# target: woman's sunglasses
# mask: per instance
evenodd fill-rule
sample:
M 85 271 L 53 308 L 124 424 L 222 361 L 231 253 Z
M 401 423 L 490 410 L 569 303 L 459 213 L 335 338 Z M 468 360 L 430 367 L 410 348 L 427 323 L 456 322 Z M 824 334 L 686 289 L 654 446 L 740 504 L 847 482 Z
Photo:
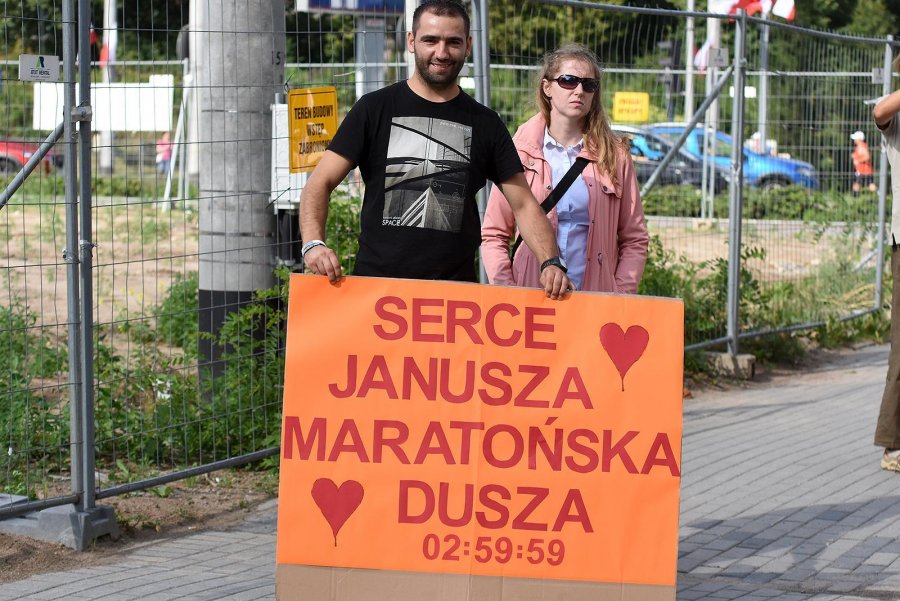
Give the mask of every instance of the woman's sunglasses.
M 554 78 L 548 78 L 548 81 L 556 81 L 561 88 L 568 90 L 574 90 L 580 83 L 585 93 L 595 93 L 599 88 L 599 80 L 594 78 L 583 78 L 569 74 L 565 74 Z

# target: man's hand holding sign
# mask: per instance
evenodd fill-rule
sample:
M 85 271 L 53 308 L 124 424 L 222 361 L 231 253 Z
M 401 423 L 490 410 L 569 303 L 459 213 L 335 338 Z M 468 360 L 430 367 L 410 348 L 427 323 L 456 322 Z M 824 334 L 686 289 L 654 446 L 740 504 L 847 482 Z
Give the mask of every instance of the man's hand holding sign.
M 506 599 L 491 583 L 502 582 L 502 589 L 555 586 L 568 599 L 675 599 L 681 440 L 682 303 L 672 300 L 579 293 L 557 304 L 538 291 L 467 284 L 350 277 L 333 286 L 326 278 L 295 275 L 291 281 L 279 506 L 278 585 L 279 597 L 355 599 L 349 585 L 364 587 L 366 598 Z M 410 586 L 411 597 L 388 593 Z M 484 585 L 493 592 L 476 593 Z

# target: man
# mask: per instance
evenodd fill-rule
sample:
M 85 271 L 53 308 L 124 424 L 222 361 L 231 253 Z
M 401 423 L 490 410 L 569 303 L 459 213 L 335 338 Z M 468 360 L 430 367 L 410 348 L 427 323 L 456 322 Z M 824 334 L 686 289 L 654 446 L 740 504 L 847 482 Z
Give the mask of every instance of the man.
M 462 92 L 456 81 L 471 48 L 470 21 L 464 8 L 454 0 L 427 0 L 414 11 L 412 31 L 407 35 L 407 48 L 415 57 L 415 73 L 407 80 L 363 96 L 349 112 L 305 186 L 300 201 L 300 221 L 304 261 L 310 272 L 327 275 L 333 283 L 343 275 L 337 255 L 324 242 L 329 195 L 357 164 L 366 185 L 355 274 L 369 276 L 476 281 L 474 261 L 480 242 L 480 223 L 475 196 L 489 178 L 498 184 L 511 205 L 524 240 L 543 264 L 540 283 L 548 297 L 558 300 L 572 287 L 559 254 L 553 229 L 526 183 L 522 167 L 509 134 L 498 115 Z
M 873 111 L 873 118 L 884 136 L 885 148 L 891 169 L 892 191 L 892 214 L 890 228 L 890 240 L 892 245 L 891 258 L 893 282 L 892 291 L 892 307 L 900 302 L 900 259 L 898 243 L 900 239 L 900 115 L 900 90 L 897 90 L 877 103 Z M 875 434 L 875 444 L 885 449 L 881 462 L 881 468 L 900 473 L 900 312 L 895 316 L 892 308 L 891 339 L 888 372 Z M 894 63 L 895 70 L 900 71 L 900 56 Z

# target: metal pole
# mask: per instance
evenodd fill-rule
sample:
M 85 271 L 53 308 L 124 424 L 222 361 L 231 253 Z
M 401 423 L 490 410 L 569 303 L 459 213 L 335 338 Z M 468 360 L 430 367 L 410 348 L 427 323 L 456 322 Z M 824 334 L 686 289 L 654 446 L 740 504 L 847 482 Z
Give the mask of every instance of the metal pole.
M 176 129 L 173 144 L 173 151 L 167 172 L 163 198 L 162 210 L 166 211 L 173 207 L 174 203 L 171 198 L 172 186 L 175 167 L 179 161 L 183 164 L 181 146 L 183 145 L 185 114 L 188 106 L 189 94 L 189 88 L 183 86 L 179 113 L 176 125 Z M 182 198 L 185 197 L 183 188 L 179 188 L 179 193 Z
M 63 77 L 64 99 L 63 119 L 64 127 L 64 188 L 66 211 L 66 245 L 62 252 L 63 259 L 66 263 L 68 327 L 68 360 L 69 378 L 71 489 L 73 494 L 79 495 L 79 503 L 83 508 L 84 474 L 82 451 L 84 444 L 82 428 L 82 394 L 81 347 L 79 271 L 77 252 L 78 243 L 77 178 L 76 136 L 74 116 L 75 110 L 76 76 L 75 65 L 77 35 L 76 26 L 75 0 L 64 0 L 62 4 L 63 20 Z M 89 52 L 80 56 L 84 58 L 90 56 Z M 87 59 L 81 63 L 90 63 Z
M 746 11 L 740 9 L 736 23 L 734 64 L 734 95 L 732 113 L 732 145 L 729 214 L 729 250 L 727 308 L 727 331 L 729 351 L 733 357 L 739 353 L 739 329 L 740 274 L 742 211 L 743 163 L 744 77 L 744 59 L 747 17 Z
M 181 148 L 179 155 L 179 176 L 178 191 L 179 199 L 185 202 L 184 208 L 188 208 L 187 203 L 190 197 L 187 181 L 187 150 L 189 146 L 185 143 L 187 134 L 187 128 L 185 127 L 182 133 Z M 191 85 L 192 78 L 189 69 L 189 59 L 183 59 L 183 88 L 182 93 L 187 99 L 184 104 L 185 118 L 186 123 L 190 121 L 189 117 L 187 113 L 190 109 Z
M 694 17 L 687 17 L 686 22 L 685 49 L 685 65 L 686 69 L 685 82 L 685 93 L 684 112 L 686 121 L 690 119 L 694 112 L 694 62 L 695 28 Z M 695 10 L 695 0 L 687 0 L 687 11 L 692 12 Z
M 878 216 L 877 249 L 875 299 L 874 305 L 876 309 L 881 307 L 883 303 L 884 257 L 885 227 L 885 217 L 888 175 L 888 160 L 883 137 L 880 156 L 878 198 Z M 883 72 L 883 95 L 891 94 L 893 52 L 892 48 L 893 36 L 889 34 L 886 38 Z M 900 202 L 896 197 L 892 202 Z M 892 240 L 892 244 L 896 242 Z
M 768 154 L 766 149 L 767 139 L 767 119 L 768 79 L 768 52 L 770 28 L 768 25 L 762 25 L 761 28 L 759 89 L 757 93 L 758 101 L 758 116 L 757 131 L 759 135 L 759 148 L 756 150 L 762 154 Z M 762 18 L 766 18 L 765 12 Z
M 474 68 L 475 92 L 475 100 L 486 106 L 490 107 L 489 60 L 487 4 L 484 0 L 472 0 L 473 51 L 472 59 Z M 480 218 L 483 220 L 490 188 L 490 183 L 477 193 L 477 202 Z M 479 281 L 484 284 L 489 283 L 483 261 L 479 261 Z
M 82 294 L 80 298 L 81 306 L 82 381 L 83 417 L 82 428 L 83 436 L 82 457 L 84 485 L 84 494 L 80 509 L 84 511 L 95 508 L 95 474 L 94 381 L 92 250 L 94 245 L 91 241 L 92 233 L 91 152 L 91 139 L 92 131 L 89 110 L 79 124 L 80 225 L 82 237 L 79 241 L 79 253 Z M 90 33 L 90 0 L 79 0 L 80 56 L 90 57 L 89 37 Z M 91 107 L 91 78 L 89 61 L 85 60 L 79 63 L 79 108 L 84 109 Z
M 405 0 L 405 16 L 406 32 L 408 33 L 412 32 L 413 20 L 413 15 L 418 4 L 418 0 Z M 407 38 L 404 36 L 402 47 L 406 57 L 407 69 L 407 78 L 411 78 L 415 72 L 415 59 L 414 55 L 406 50 L 406 44 Z
M 482 58 L 482 67 L 484 74 L 482 81 L 483 104 L 487 107 L 491 107 L 490 56 L 489 25 L 488 4 L 487 0 L 475 0 L 481 5 L 480 10 L 482 17 L 482 23 L 480 29 L 480 42 Z
M 64 133 L 65 122 L 63 121 L 52 131 L 39 148 L 28 160 L 22 168 L 9 183 L 5 189 L 0 195 L 0 210 L 4 207 L 27 178 L 40 164 L 48 152 Z

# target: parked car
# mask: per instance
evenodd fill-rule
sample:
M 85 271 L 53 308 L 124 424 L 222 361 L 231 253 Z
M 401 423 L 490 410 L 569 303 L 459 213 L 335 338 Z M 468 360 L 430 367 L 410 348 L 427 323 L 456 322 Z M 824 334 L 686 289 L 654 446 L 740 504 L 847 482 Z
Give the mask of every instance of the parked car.
M 14 175 L 19 172 L 41 145 L 37 143 L 8 140 L 0 140 L 0 177 Z M 51 173 L 54 169 L 62 166 L 62 155 L 50 150 L 41 162 L 41 169 L 45 173 Z
M 743 170 L 744 182 L 749 185 L 765 189 L 797 184 L 810 189 L 817 189 L 819 185 L 816 169 L 809 163 L 798 160 L 762 154 L 743 148 Z M 732 147 L 732 137 L 722 132 L 716 132 L 715 163 L 724 168 L 730 168 Z M 674 143 L 684 131 L 685 123 L 662 123 L 649 126 L 648 130 Z M 700 158 L 703 153 L 703 128 L 698 126 L 687 138 L 682 148 L 695 157 Z
M 618 135 L 629 139 L 634 166 L 639 184 L 644 185 L 656 170 L 661 161 L 673 146 L 670 140 L 638 127 L 613 124 L 611 129 Z M 703 162 L 683 149 L 679 149 L 678 153 L 670 162 L 657 181 L 657 185 L 689 185 L 701 187 Z M 730 173 L 725 169 L 716 165 L 716 192 L 727 189 Z

